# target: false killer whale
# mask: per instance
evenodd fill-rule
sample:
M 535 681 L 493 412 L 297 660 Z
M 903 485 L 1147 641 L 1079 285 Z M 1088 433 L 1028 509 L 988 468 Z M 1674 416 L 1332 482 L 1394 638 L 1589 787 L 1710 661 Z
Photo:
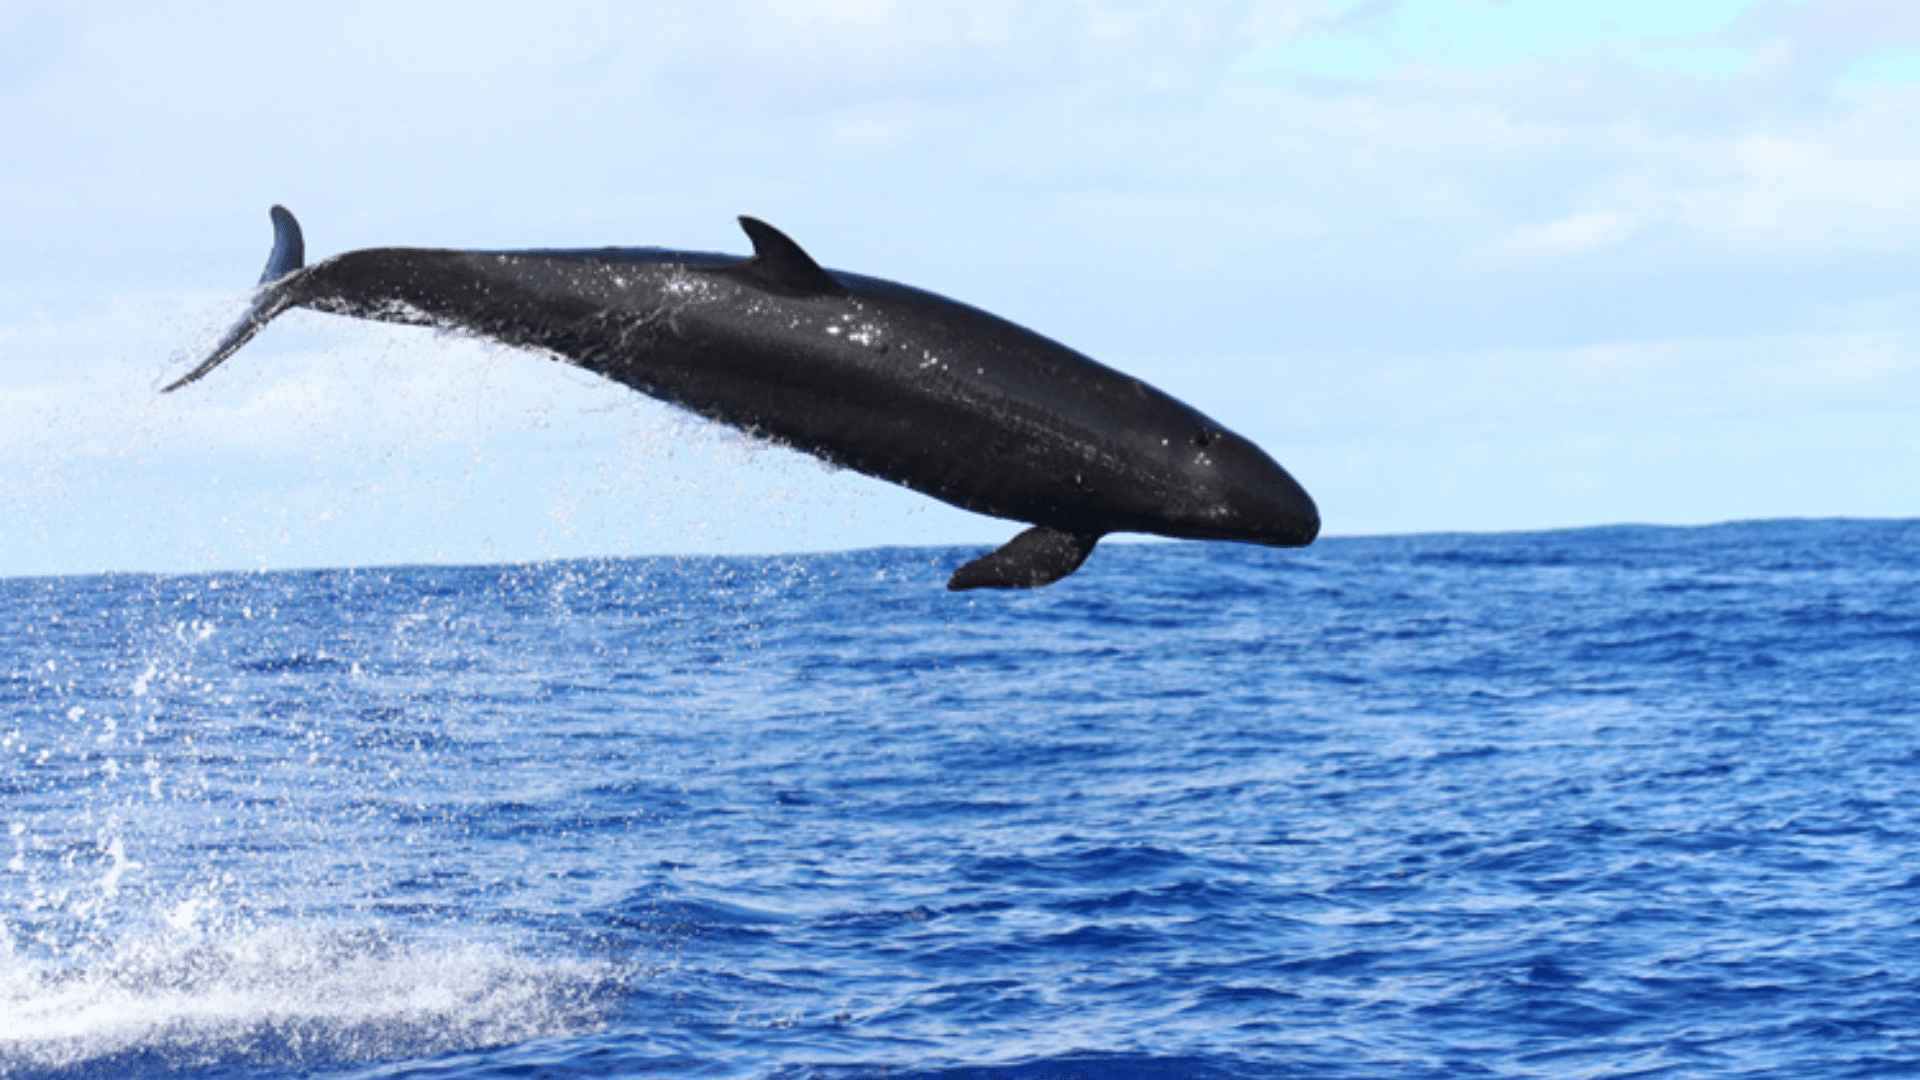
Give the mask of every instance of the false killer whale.
M 751 257 L 645 248 L 489 252 L 398 248 L 356 250 L 305 266 L 302 230 L 290 211 L 275 205 L 273 249 L 249 308 L 201 364 L 163 390 L 168 393 L 206 376 L 281 312 L 296 306 L 361 318 L 456 330 L 551 355 L 703 416 L 979 513 L 1033 524 L 1001 548 L 957 568 L 948 589 L 1038 587 L 1074 572 L 1104 534 L 1126 531 L 1284 546 L 1306 546 L 1320 530 L 1317 507 L 1302 487 L 1262 450 L 1175 398 L 1033 332 L 970 306 L 888 280 L 824 269 L 786 235 L 751 216 L 738 219 L 755 249 Z

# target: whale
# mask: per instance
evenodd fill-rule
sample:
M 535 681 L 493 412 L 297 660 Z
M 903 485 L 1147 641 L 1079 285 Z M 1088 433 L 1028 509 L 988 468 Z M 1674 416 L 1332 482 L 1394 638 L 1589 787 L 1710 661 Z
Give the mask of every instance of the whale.
M 291 211 L 274 206 L 272 253 L 244 312 L 197 366 L 162 389 L 170 393 L 204 378 L 286 310 L 297 308 L 468 334 L 575 365 L 710 420 L 977 513 L 1030 525 L 1004 545 L 953 570 L 949 590 L 1035 588 L 1079 570 L 1101 538 L 1118 532 L 1296 548 L 1311 543 L 1321 529 L 1318 508 L 1301 484 L 1261 448 L 1171 395 L 1008 320 L 934 293 L 880 278 L 824 268 L 786 234 L 751 216 L 738 219 L 754 251 L 746 256 L 655 248 L 477 251 L 394 247 L 354 250 L 307 265 L 303 231 Z

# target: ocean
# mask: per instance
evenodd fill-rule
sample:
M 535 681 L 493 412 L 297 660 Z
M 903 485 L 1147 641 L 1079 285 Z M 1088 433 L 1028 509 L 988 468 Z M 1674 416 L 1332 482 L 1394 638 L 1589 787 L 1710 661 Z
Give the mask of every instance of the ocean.
M 1915 1077 L 1920 1059 L 1920 521 L 1822 520 L 1324 540 L 1302 551 L 1200 543 L 1106 544 L 1077 575 L 1037 592 L 947 594 L 945 574 L 973 550 L 905 549 L 751 558 L 643 558 L 494 566 L 0 579 L 0 1077 L 439 1078 L 601 1077 L 946 1080 L 1508 1077 Z

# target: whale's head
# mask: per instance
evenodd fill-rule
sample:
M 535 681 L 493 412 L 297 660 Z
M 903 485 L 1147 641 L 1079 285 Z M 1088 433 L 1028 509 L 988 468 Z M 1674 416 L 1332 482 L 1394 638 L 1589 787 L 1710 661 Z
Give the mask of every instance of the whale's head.
M 1195 539 L 1228 540 L 1289 547 L 1309 545 L 1320 532 L 1320 515 L 1312 498 L 1288 472 L 1254 443 L 1204 418 L 1186 437 L 1184 445 L 1176 445 L 1177 475 L 1184 489 L 1170 534 Z

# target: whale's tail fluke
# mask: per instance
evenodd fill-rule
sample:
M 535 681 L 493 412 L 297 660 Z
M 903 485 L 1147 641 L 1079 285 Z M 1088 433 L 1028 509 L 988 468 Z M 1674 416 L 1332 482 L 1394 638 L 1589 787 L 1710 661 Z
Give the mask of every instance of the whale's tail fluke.
M 269 284 L 304 266 L 304 241 L 300 226 L 292 213 L 282 206 L 274 205 L 269 212 L 275 231 L 274 241 L 268 262 L 259 281 L 261 285 Z
M 197 381 L 223 362 L 248 341 L 268 322 L 298 301 L 295 291 L 288 286 L 287 278 L 304 267 L 304 239 L 299 225 L 292 213 L 277 204 L 270 211 L 275 233 L 273 246 L 258 289 L 247 311 L 219 342 L 205 360 L 185 376 L 164 387 L 162 393 L 170 392 Z

